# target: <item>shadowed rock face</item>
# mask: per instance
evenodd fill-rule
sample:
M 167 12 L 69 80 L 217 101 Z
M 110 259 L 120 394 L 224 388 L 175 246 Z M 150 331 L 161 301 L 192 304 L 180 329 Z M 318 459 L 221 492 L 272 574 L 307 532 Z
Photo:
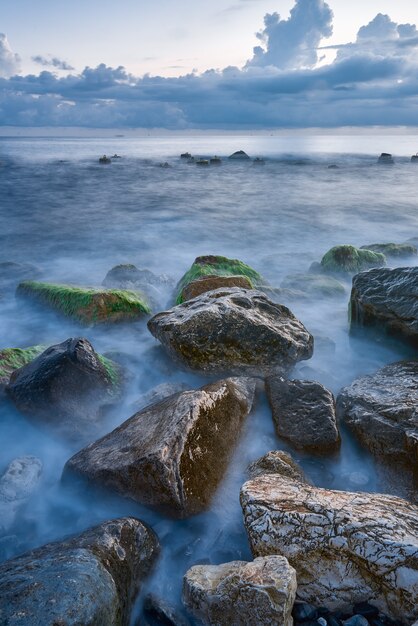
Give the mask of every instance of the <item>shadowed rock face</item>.
M 387 615 L 400 620 L 406 625 L 418 617 L 418 510 L 415 506 L 400 498 L 377 494 L 340 492 L 316 488 L 278 475 L 268 474 L 249 481 L 242 486 L 241 497 L 245 524 L 254 556 L 278 554 L 285 556 L 296 571 L 298 584 L 298 599 L 331 609 L 347 609 L 357 602 L 369 600 Z
M 261 292 L 236 288 L 211 291 L 155 316 L 148 323 L 149 330 L 166 348 L 172 357 L 183 365 L 195 370 L 207 372 L 255 375 L 287 370 L 299 360 L 309 359 L 313 352 L 313 337 L 287 307 L 272 302 Z
M 78 475 L 100 485 L 106 486 L 141 503 L 155 507 L 174 517 L 185 517 L 200 512 L 207 507 L 225 471 L 238 438 L 242 422 L 252 407 L 255 385 L 253 380 L 232 378 L 208 385 L 199 390 L 185 391 L 142 410 L 105 437 L 83 449 L 69 460 L 64 469 L 65 475 Z
M 295 571 L 283 556 L 270 556 L 263 558 L 257 558 L 253 562 L 235 561 L 219 565 L 198 565 L 191 568 L 184 577 L 183 586 L 183 601 L 192 614 L 206 626 L 270 626 L 274 624 L 282 626 L 293 626 L 293 620 L 291 614 L 297 587 Z
M 361 327 L 371 327 L 382 331 L 388 335 L 400 338 L 413 347 L 418 349 L 418 267 L 386 269 L 376 269 L 354 276 L 350 302 L 352 332 Z
M 135 518 L 122 518 L 100 524 L 75 537 L 46 545 L 0 565 L 0 595 L 1 599 L 0 622 L 12 626 L 22 626 L 27 623 L 33 626 L 80 626 L 127 626 L 133 602 L 142 582 L 158 556 L 158 540 L 152 531 Z
M 266 390 L 272 410 L 276 430 L 279 436 L 289 440 L 296 449 L 301 449 L 316 453 L 324 453 L 336 450 L 340 444 L 340 436 L 337 427 L 335 409 L 335 401 L 332 393 L 317 382 L 302 380 L 284 380 L 279 377 L 269 377 L 266 381 Z

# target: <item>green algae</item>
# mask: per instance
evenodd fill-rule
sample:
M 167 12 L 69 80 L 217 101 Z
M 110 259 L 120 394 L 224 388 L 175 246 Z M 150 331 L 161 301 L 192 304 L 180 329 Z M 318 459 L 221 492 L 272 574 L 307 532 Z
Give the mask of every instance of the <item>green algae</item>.
M 416 256 L 418 253 L 417 247 L 411 244 L 380 243 L 382 244 L 372 244 L 360 247 L 362 250 L 365 249 L 384 254 L 386 257 L 399 258 L 405 257 Z
M 28 296 L 47 304 L 59 312 L 80 322 L 90 324 L 135 319 L 144 314 L 150 314 L 151 310 L 145 298 L 141 293 L 128 290 L 87 288 L 61 284 L 44 283 L 35 281 L 25 281 L 19 284 L 17 291 L 17 296 Z
M 37 345 L 24 349 L 20 348 L 7 348 L 0 351 L 0 379 L 6 379 L 8 380 L 13 372 L 18 369 L 29 363 L 47 349 L 47 346 L 43 345 Z
M 359 249 L 351 245 L 340 245 L 332 248 L 324 255 L 321 261 L 322 270 L 327 272 L 344 273 L 356 273 L 376 267 L 381 267 L 386 265 L 386 257 L 381 253 L 365 249 Z
M 260 286 L 264 283 L 261 275 L 250 267 L 241 261 L 236 259 L 231 259 L 221 256 L 204 256 L 196 258 L 193 264 L 180 280 L 176 287 L 176 304 L 180 304 L 183 302 L 182 291 L 185 286 L 196 280 L 205 276 L 245 276 L 250 282 L 253 288 Z
M 106 372 L 106 374 L 112 385 L 116 390 L 120 387 L 122 382 L 121 369 L 115 362 L 100 354 L 97 354 L 99 360 L 103 366 Z

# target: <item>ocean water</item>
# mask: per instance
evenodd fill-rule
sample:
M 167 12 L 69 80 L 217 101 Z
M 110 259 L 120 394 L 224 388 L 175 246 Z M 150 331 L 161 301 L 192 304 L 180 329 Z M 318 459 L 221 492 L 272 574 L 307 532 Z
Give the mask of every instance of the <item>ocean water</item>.
M 108 270 L 120 263 L 128 263 L 179 279 L 199 254 L 219 254 L 243 260 L 263 274 L 276 287 L 289 274 L 304 272 L 332 246 L 345 243 L 357 245 L 391 241 L 402 242 L 418 235 L 418 167 L 409 162 L 418 147 L 418 140 L 406 135 L 300 135 L 290 136 L 186 136 L 87 138 L 0 138 L 0 261 L 30 262 L 41 268 L 44 280 L 100 285 Z M 39 430 L 2 400 L 0 424 L 0 473 L 12 459 L 27 453 L 41 458 L 44 468 L 41 486 L 18 517 L 6 540 L 0 540 L 2 559 L 110 518 L 133 513 L 155 528 L 163 547 L 160 562 L 145 587 L 178 603 L 183 572 L 196 561 L 217 563 L 250 557 L 239 504 L 239 488 L 244 481 L 246 465 L 271 449 L 292 449 L 276 437 L 266 399 L 260 396 L 245 426 L 225 479 L 215 496 L 210 511 L 188 520 L 174 522 L 134 503 L 105 493 L 81 493 L 62 486 L 59 478 L 66 460 L 81 447 L 55 439 Z M 103 429 L 103 434 L 133 414 L 132 404 L 145 392 L 161 382 L 184 382 L 193 387 L 203 386 L 208 379 L 175 368 L 156 355 L 156 341 L 147 330 L 145 321 L 112 329 L 83 328 L 52 313 L 17 301 L 7 292 L 0 300 L 0 348 L 59 343 L 69 337 L 86 336 L 99 352 L 116 351 L 128 355 L 132 364 L 131 379 L 124 397 Z M 406 355 L 401 346 L 349 339 L 347 312 L 350 284 L 346 283 L 346 297 L 339 299 L 316 299 L 291 304 L 292 310 L 319 341 L 314 358 L 298 365 L 294 376 L 319 380 L 335 392 L 359 375 L 371 372 Z M 340 454 L 323 459 L 293 452 L 315 484 L 331 488 L 370 491 L 384 490 L 405 495 L 395 476 L 389 476 L 345 430 Z M 186 150 L 197 156 L 226 156 L 239 149 L 266 159 L 265 166 L 223 160 L 221 167 L 198 167 L 178 158 Z M 393 152 L 395 165 L 377 166 L 377 157 L 382 151 Z M 98 164 L 98 156 L 118 152 L 122 157 L 108 166 Z M 322 336 L 335 342 L 335 353 L 320 348 Z M 171 167 L 159 167 L 166 161 Z

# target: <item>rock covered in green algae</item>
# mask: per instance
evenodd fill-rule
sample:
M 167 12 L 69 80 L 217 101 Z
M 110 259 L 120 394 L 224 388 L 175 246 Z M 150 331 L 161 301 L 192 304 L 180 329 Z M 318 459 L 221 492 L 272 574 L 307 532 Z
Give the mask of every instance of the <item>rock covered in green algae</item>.
M 82 287 L 63 284 L 56 284 L 31 281 L 24 281 L 18 285 L 16 295 L 20 297 L 27 297 L 40 302 L 81 323 L 89 325 L 105 323 L 121 322 L 135 320 L 151 312 L 150 308 L 145 298 L 141 293 L 127 290 L 105 289 Z
M 37 345 L 26 348 L 6 348 L 0 351 L 0 389 L 2 389 L 8 384 L 11 374 L 16 370 L 22 367 L 30 362 L 45 350 L 48 347 L 44 345 Z
M 0 564 L 0 623 L 15 626 L 29 625 L 34 626 L 128 626 L 134 600 L 145 578 L 151 569 L 159 553 L 159 546 L 157 536 L 140 521 L 132 517 L 127 517 L 104 522 L 72 538 L 48 544 Z
M 418 250 L 416 246 L 411 244 L 403 243 L 405 244 L 387 243 L 381 243 L 379 244 L 373 244 L 362 246 L 361 245 L 361 249 L 365 249 L 384 254 L 388 258 L 407 258 L 413 256 L 417 256 Z
M 382 253 L 369 250 L 361 249 L 355 247 L 351 245 L 339 245 L 330 249 L 323 257 L 321 261 L 321 266 L 323 271 L 333 273 L 349 273 L 353 274 L 373 268 L 380 267 L 386 265 L 386 258 Z
M 315 274 L 311 273 L 305 274 L 299 274 L 287 275 L 281 284 L 281 288 L 296 290 L 303 292 L 303 295 L 329 297 L 335 297 L 344 295 L 346 291 L 344 286 L 339 281 L 332 277 L 321 274 Z
M 265 282 L 260 274 L 250 267 L 241 261 L 236 259 L 231 259 L 221 256 L 208 255 L 202 256 L 196 258 L 192 266 L 180 280 L 176 287 L 176 304 L 180 304 L 185 300 L 183 296 L 183 291 L 190 283 L 207 276 L 229 277 L 238 276 L 246 277 L 249 281 L 251 288 L 261 287 Z M 220 287 L 226 285 L 218 285 Z M 243 285 L 235 285 L 241 287 Z

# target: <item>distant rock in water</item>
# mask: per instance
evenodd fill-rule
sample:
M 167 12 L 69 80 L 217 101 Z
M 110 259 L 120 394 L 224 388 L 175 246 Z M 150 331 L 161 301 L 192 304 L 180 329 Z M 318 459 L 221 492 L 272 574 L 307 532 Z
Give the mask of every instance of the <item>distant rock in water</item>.
M 351 332 L 354 333 L 363 328 L 378 331 L 378 335 L 383 333 L 391 337 L 400 338 L 413 348 L 418 348 L 418 267 L 406 267 L 391 269 L 387 268 L 370 270 L 370 272 L 357 274 L 353 279 L 350 303 Z
M 12 373 L 6 392 L 19 410 L 36 423 L 66 437 L 86 440 L 95 434 L 102 407 L 113 403 L 120 396 L 122 380 L 121 370 L 115 363 L 97 354 L 88 340 L 80 338 L 70 339 L 48 348 L 26 365 Z
M 273 555 L 256 558 L 253 562 L 235 561 L 218 565 L 196 565 L 187 571 L 183 580 L 183 602 L 192 614 L 205 626 L 293 626 L 292 611 L 297 589 L 296 573 L 283 556 Z
M 1 623 L 10 626 L 36 625 L 43 626 L 128 626 L 135 597 L 157 558 L 159 551 L 158 541 L 154 533 L 136 518 L 128 517 L 105 522 L 74 537 L 45 545 L 1 564 L 0 571 Z
M 317 274 L 311 273 L 305 274 L 301 273 L 286 276 L 280 286 L 285 289 L 291 289 L 301 291 L 305 296 L 316 297 L 333 297 L 344 296 L 346 292 L 345 287 L 337 280 L 331 276 L 327 276 L 322 274 Z
M 174 280 L 169 275 L 157 275 L 146 269 L 138 269 L 134 264 L 122 264 L 114 267 L 108 272 L 102 284 L 108 288 L 138 291 L 146 295 L 147 299 L 156 307 L 165 306 L 170 294 L 170 292 L 174 284 Z
M 149 330 L 165 347 L 173 358 L 184 366 L 193 370 L 218 374 L 229 373 L 259 376 L 277 371 L 284 372 L 293 366 L 297 361 L 309 359 L 313 352 L 313 337 L 287 307 L 270 301 L 265 294 L 258 291 L 232 288 L 211 291 L 151 318 L 148 323 Z
M 359 249 L 351 245 L 340 245 L 332 248 L 324 255 L 321 261 L 321 266 L 323 271 L 333 273 L 344 273 L 355 274 L 369 269 L 386 265 L 386 259 L 384 255 L 378 252 L 367 250 Z
M 0 351 L 0 390 L 4 390 L 10 379 L 11 373 L 29 363 L 40 354 L 46 350 L 48 346 L 42 345 L 38 345 L 27 348 L 6 348 Z
M 242 150 L 240 150 L 235 152 L 228 157 L 229 159 L 240 160 L 248 160 L 251 158 Z
M 14 289 L 18 283 L 24 280 L 33 280 L 39 278 L 42 273 L 40 269 L 32 264 L 26 263 L 4 262 L 0 262 L 0 289 Z
M 39 484 L 43 466 L 41 461 L 37 458 L 32 456 L 24 456 L 15 459 L 10 463 L 3 474 L 0 479 L 0 537 L 11 528 L 19 511 L 26 503 L 36 490 Z
M 28 298 L 46 305 L 65 315 L 83 324 L 92 325 L 103 323 L 109 323 L 130 321 L 138 319 L 151 312 L 150 308 L 143 295 L 134 291 L 120 290 L 109 290 L 60 284 L 54 284 L 31 281 L 26 281 L 19 284 L 16 293 L 17 297 Z
M 143 409 L 109 434 L 83 449 L 69 460 L 64 469 L 64 478 L 81 477 L 92 483 L 109 488 L 140 503 L 154 507 L 171 516 L 181 518 L 196 514 L 206 509 L 225 472 L 238 439 L 242 424 L 252 406 L 256 381 L 245 378 L 231 378 L 207 385 L 198 390 L 185 391 Z
M 381 164 L 393 164 L 394 162 L 392 155 L 393 154 L 387 153 L 381 153 L 381 154 L 378 159 L 378 163 Z
M 190 268 L 179 281 L 176 287 L 176 304 L 180 304 L 191 297 L 196 297 L 200 293 L 222 287 L 233 287 L 231 286 L 254 288 L 260 288 L 265 282 L 260 274 L 246 264 L 239 260 L 216 255 L 207 255 L 197 257 Z M 201 290 L 204 286 L 202 282 L 192 288 L 192 283 L 202 280 L 207 280 L 210 278 L 214 279 L 212 283 L 207 285 L 208 289 Z M 238 278 L 247 279 L 247 284 L 238 284 Z M 229 281 L 221 281 L 222 278 L 228 278 Z M 183 296 L 188 294 L 189 298 Z M 215 282 L 216 277 L 219 281 Z
M 373 244 L 369 245 L 361 246 L 361 249 L 365 249 L 370 250 L 374 252 L 379 252 L 385 255 L 385 257 L 393 259 L 407 258 L 413 256 L 418 256 L 418 250 L 416 246 L 409 244 L 381 243 L 383 244 Z

